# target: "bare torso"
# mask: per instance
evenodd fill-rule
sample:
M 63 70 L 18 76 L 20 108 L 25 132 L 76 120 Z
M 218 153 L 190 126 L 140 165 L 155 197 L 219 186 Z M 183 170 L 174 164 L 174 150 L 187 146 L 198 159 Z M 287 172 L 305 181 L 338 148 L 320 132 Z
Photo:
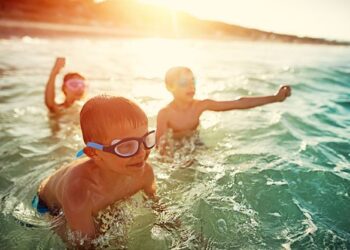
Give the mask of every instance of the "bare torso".
M 124 177 L 119 178 L 114 183 L 109 183 L 102 179 L 99 169 L 92 160 L 82 159 L 60 169 L 54 174 L 43 181 L 39 188 L 39 196 L 44 201 L 51 211 L 54 211 L 62 209 L 63 197 L 68 195 L 72 199 L 79 199 L 79 197 L 75 197 L 75 194 L 65 192 L 73 182 L 82 180 L 85 186 L 88 190 L 91 202 L 92 215 L 97 215 L 100 210 L 117 201 L 131 196 L 139 191 L 144 187 L 147 176 L 151 170 L 151 168 L 147 163 L 143 172 L 136 176 Z
M 178 108 L 171 103 L 164 109 L 167 113 L 167 125 L 168 129 L 172 130 L 174 140 L 175 139 L 179 139 L 185 137 L 191 136 L 196 130 L 200 123 L 199 119 L 202 112 L 198 104 L 198 101 L 194 100 L 187 108 L 182 109 Z

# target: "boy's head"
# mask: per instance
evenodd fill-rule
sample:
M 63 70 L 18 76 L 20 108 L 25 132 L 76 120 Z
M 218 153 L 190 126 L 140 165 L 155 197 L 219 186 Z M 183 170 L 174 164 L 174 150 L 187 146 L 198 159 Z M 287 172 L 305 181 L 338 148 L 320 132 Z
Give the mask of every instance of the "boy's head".
M 66 98 L 72 101 L 78 100 L 82 98 L 86 90 L 87 84 L 86 86 L 85 78 L 81 75 L 78 73 L 69 73 L 64 76 L 62 87 L 62 90 L 66 96 Z
M 195 93 L 195 80 L 194 76 L 192 72 L 189 68 L 185 67 L 171 67 L 166 73 L 165 78 L 166 88 L 173 94 L 174 98 L 180 99 L 184 101 L 191 100 L 192 100 Z
M 141 108 L 139 108 L 136 104 L 125 98 L 103 95 L 94 97 L 85 103 L 80 113 L 80 121 L 83 137 L 85 143 L 91 142 L 106 146 L 114 145 L 118 141 L 131 137 L 140 138 L 148 134 L 148 121 L 147 117 Z M 85 147 L 84 151 L 88 156 L 95 160 L 96 164 L 104 168 L 120 173 L 129 174 L 142 169 L 149 154 L 150 150 L 146 148 L 144 144 L 139 142 L 139 149 L 133 156 L 124 158 L 114 154 L 89 147 Z M 132 145 L 126 145 L 123 149 L 126 153 Z

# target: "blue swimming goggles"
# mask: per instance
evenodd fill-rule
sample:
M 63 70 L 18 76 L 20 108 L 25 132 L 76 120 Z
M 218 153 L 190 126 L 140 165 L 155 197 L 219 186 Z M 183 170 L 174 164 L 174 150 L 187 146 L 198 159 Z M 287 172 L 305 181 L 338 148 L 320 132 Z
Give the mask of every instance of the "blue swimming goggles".
M 196 78 L 192 77 L 194 78 L 188 79 L 190 78 L 181 77 L 180 78 L 177 82 L 178 86 L 183 87 L 187 87 L 191 82 L 195 87 L 196 83 Z
M 122 158 L 128 158 L 133 156 L 137 154 L 140 148 L 141 144 L 143 144 L 145 149 L 149 150 L 155 146 L 156 142 L 156 137 L 155 130 L 153 130 L 140 137 L 133 137 L 125 138 L 121 140 L 113 140 L 110 146 L 104 146 L 100 144 L 92 142 L 87 142 L 87 147 L 89 147 L 106 152 L 116 155 Z M 80 157 L 84 154 L 83 150 L 77 151 L 76 157 Z

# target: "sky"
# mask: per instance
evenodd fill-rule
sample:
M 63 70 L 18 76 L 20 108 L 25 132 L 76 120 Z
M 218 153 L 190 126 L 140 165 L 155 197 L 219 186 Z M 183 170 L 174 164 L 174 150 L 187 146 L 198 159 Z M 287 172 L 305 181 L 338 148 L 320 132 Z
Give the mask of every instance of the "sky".
M 263 30 L 286 34 L 350 41 L 350 0 L 138 0 L 141 2 L 160 4 L 173 9 L 182 10 L 202 19 L 216 20 L 251 28 L 255 28 Z

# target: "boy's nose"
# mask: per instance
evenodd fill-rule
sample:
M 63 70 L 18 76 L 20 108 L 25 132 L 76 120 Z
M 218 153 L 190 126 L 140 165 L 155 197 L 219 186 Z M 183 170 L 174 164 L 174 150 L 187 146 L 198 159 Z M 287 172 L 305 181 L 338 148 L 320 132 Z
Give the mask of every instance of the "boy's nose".
M 191 85 L 188 89 L 188 91 L 193 92 L 195 92 L 196 89 L 195 86 Z
M 191 90 L 195 90 L 195 85 L 191 82 L 187 84 L 187 89 Z

